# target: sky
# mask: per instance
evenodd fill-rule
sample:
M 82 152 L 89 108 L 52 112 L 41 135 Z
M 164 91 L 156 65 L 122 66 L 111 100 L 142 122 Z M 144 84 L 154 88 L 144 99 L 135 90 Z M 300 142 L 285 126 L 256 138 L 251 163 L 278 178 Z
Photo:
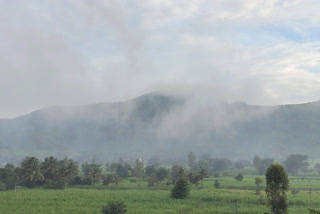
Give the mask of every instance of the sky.
M 47 106 L 72 105 L 80 105 L 94 103 L 123 101 L 150 92 L 178 93 L 203 97 L 207 99 L 231 102 L 242 101 L 249 104 L 274 105 L 293 103 L 302 103 L 320 100 L 320 12 L 320 1 L 314 0 L 153 0 L 0 0 L 0 118 L 12 118 Z

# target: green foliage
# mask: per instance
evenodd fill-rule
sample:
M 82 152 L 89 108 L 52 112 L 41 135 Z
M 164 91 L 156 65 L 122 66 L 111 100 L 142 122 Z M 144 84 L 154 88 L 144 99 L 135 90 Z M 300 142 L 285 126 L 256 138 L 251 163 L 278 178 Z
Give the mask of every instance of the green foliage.
M 147 166 L 145 169 L 145 175 L 148 176 L 153 175 L 151 174 L 156 173 L 157 169 L 155 165 L 151 165 L 153 166 Z
M 234 177 L 236 179 L 234 180 L 241 181 L 242 181 L 244 176 L 242 175 L 244 174 L 239 173 L 238 175 Z
M 5 183 L 3 183 L 0 179 L 0 191 L 6 191 L 7 189 Z
M 309 214 L 320 214 L 320 211 L 313 209 L 307 209 L 309 210 Z
M 15 187 L 15 185 L 17 181 L 17 177 L 15 173 L 13 171 L 6 168 L 0 168 L 0 181 L 2 181 L 5 185 L 7 190 L 8 189 L 14 189 Z
M 160 168 L 156 170 L 155 175 L 158 181 L 160 181 L 160 183 L 167 178 L 169 174 L 169 170 L 164 167 L 160 167 Z
M 147 181 L 149 186 L 153 186 L 157 185 L 159 181 L 156 176 L 157 175 L 153 174 L 152 175 L 147 177 L 146 180 Z
M 104 214 L 125 214 L 127 212 L 126 205 L 125 206 L 124 202 L 120 201 L 112 201 L 107 204 L 107 205 L 102 208 L 101 213 Z
M 186 178 L 182 177 L 177 180 L 172 190 L 171 191 L 171 197 L 175 199 L 183 199 L 187 197 L 189 195 L 190 191 L 190 186 L 188 180 Z
M 271 207 L 271 212 L 275 214 L 286 214 L 288 213 L 287 208 L 287 200 L 285 192 L 288 190 L 289 186 L 289 181 L 288 176 L 283 166 L 282 166 L 278 163 L 274 163 L 276 164 L 271 164 L 268 168 L 266 174 L 266 192 L 268 199 L 268 203 Z
M 221 185 L 220 184 L 219 180 L 215 180 L 214 184 L 215 188 L 218 188 L 216 189 L 220 188 Z
M 22 161 L 21 166 L 21 176 L 23 176 L 19 179 L 22 181 L 22 184 L 28 187 L 35 187 L 37 183 L 42 181 L 45 179 L 41 172 L 41 168 L 40 162 L 37 158 L 33 157 L 27 157 Z
M 134 176 L 140 178 L 144 176 L 144 164 L 142 160 L 140 159 L 136 159 L 135 164 L 135 166 L 133 170 L 134 174 Z
M 230 159 L 226 158 L 214 158 L 209 160 L 209 166 L 212 171 L 223 171 L 231 167 L 232 165 L 232 161 Z
M 307 155 L 297 154 L 291 154 L 284 162 L 284 164 L 288 173 L 291 173 L 295 175 L 301 170 L 303 170 L 307 168 L 308 166 L 308 162 L 305 161 L 309 158 L 308 157 Z
M 256 169 L 258 174 L 261 175 L 265 174 L 266 170 L 270 164 L 274 162 L 274 159 L 270 158 L 266 158 L 262 159 L 258 156 L 256 154 L 253 161 L 253 165 L 254 165 Z
M 244 169 L 244 164 L 240 161 L 238 161 L 234 163 L 234 167 L 237 169 Z
M 13 163 L 7 163 L 4 168 L 9 170 L 12 171 L 13 171 L 15 167 Z
M 185 174 L 185 169 L 180 165 L 176 164 L 174 165 L 173 165 L 171 169 L 171 173 L 172 183 L 175 184 L 178 179 L 182 178 Z

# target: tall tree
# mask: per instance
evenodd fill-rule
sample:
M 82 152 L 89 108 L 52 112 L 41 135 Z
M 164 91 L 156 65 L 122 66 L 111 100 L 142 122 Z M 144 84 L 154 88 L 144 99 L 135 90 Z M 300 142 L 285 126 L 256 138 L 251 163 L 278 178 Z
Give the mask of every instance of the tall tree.
M 26 185 L 30 187 L 34 187 L 35 186 L 37 182 L 45 180 L 44 179 L 44 177 L 41 172 L 40 166 L 40 162 L 37 158 L 33 157 L 27 157 L 22 161 L 21 166 L 23 174 L 23 178 L 26 182 Z
M 143 177 L 144 175 L 144 161 L 143 163 L 142 159 L 136 159 L 135 164 L 133 171 L 134 171 L 134 176 L 138 177 L 139 178 Z
M 289 181 L 288 176 L 283 166 L 282 166 L 278 163 L 274 163 L 276 164 L 271 164 L 268 168 L 266 172 L 266 189 L 265 189 L 268 199 L 268 204 L 271 208 L 271 212 L 274 214 L 286 214 L 288 213 L 287 208 L 287 204 L 286 191 L 288 190 L 289 186 Z

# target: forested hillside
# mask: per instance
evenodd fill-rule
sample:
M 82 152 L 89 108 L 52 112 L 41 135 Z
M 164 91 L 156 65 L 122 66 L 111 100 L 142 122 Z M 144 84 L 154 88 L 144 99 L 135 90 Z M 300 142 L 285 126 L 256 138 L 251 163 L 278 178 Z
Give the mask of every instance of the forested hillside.
M 197 100 L 174 96 L 152 93 L 125 102 L 96 104 L 80 106 L 60 107 L 48 107 L 17 118 L 0 120 L 0 153 L 1 161 L 15 161 L 28 155 L 45 156 L 54 155 L 62 157 L 66 155 L 77 160 L 83 158 L 90 159 L 94 154 L 98 159 L 107 160 L 122 156 L 129 157 L 157 158 L 164 159 L 170 156 L 178 159 L 191 151 L 201 154 L 209 153 L 215 156 L 226 156 L 233 158 L 253 159 L 254 154 L 277 157 L 293 153 L 306 153 L 311 157 L 316 156 L 320 148 L 320 102 L 295 105 L 288 105 L 268 107 L 260 106 L 253 106 L 242 103 L 226 103 Z

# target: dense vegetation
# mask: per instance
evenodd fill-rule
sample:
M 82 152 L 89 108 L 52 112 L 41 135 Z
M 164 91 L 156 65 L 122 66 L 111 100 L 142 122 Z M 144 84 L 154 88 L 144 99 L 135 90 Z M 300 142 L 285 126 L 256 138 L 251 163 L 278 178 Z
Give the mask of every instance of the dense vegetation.
M 5 167 L 0 169 L 0 190 L 9 190 L 0 192 L 0 199 L 3 203 L 0 209 L 0 213 L 27 213 L 100 213 L 104 209 L 123 209 L 130 213 L 234 213 L 236 206 L 239 213 L 258 213 L 269 212 L 271 206 L 267 207 L 268 203 L 267 195 L 264 190 L 268 179 L 258 175 L 260 171 L 259 160 L 264 160 L 256 155 L 254 160 L 255 166 L 243 161 L 232 161 L 226 158 L 197 159 L 193 153 L 189 153 L 187 167 L 176 164 L 170 167 L 157 164 L 147 165 L 139 158 L 132 165 L 120 158 L 118 162 L 108 163 L 104 165 L 97 163 L 94 158 L 90 163 L 85 162 L 80 165 L 71 159 L 66 158 L 59 160 L 53 157 L 48 157 L 41 161 L 34 157 L 26 157 L 18 167 L 7 163 Z M 301 162 L 297 170 L 289 174 L 290 186 L 289 192 L 285 198 L 289 213 L 308 213 L 308 207 L 314 214 L 319 208 L 319 202 L 320 178 L 317 166 L 307 168 L 308 164 L 305 158 L 299 155 L 291 155 L 283 162 L 286 166 L 290 166 L 291 162 Z M 44 189 L 61 189 L 48 191 Z

